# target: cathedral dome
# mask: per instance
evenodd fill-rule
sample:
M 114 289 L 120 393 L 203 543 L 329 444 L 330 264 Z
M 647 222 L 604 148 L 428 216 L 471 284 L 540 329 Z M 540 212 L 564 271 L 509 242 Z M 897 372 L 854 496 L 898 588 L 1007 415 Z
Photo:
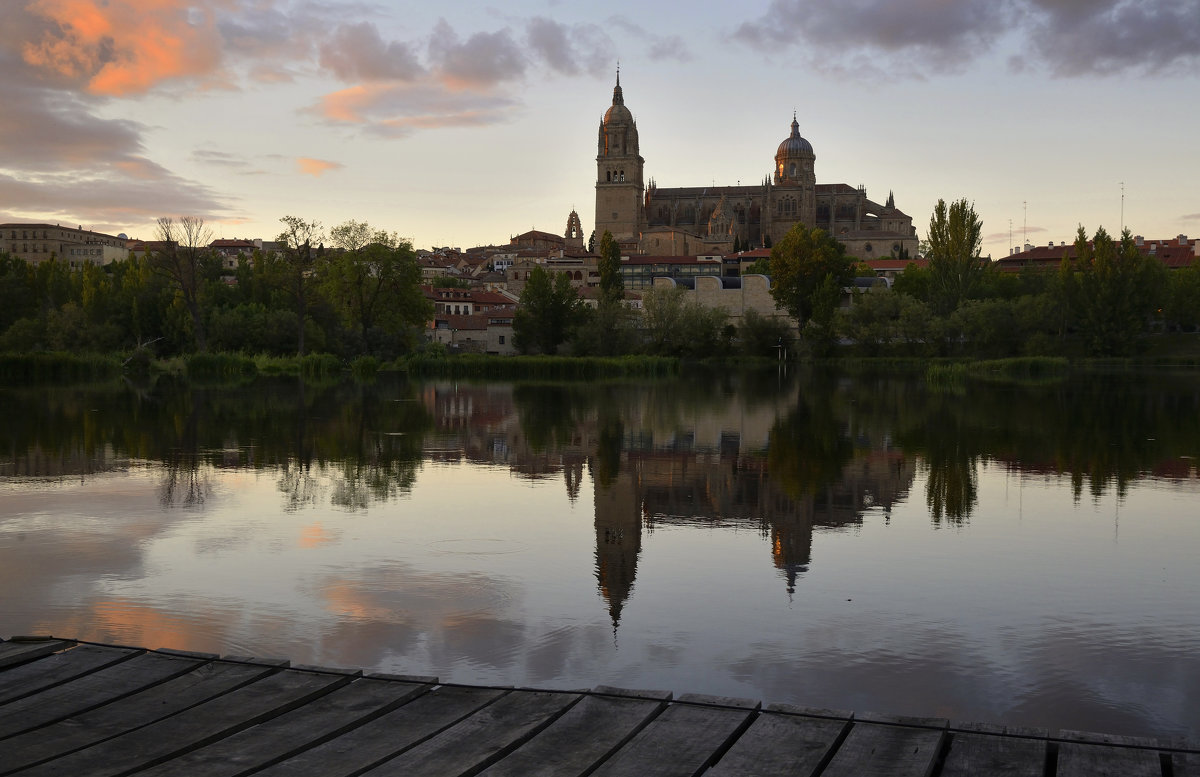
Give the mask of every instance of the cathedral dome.
M 622 104 L 615 103 L 604 113 L 603 122 L 606 125 L 617 123 L 632 124 L 633 120 L 631 111 Z
M 794 116 L 790 134 L 779 146 L 776 154 L 776 158 L 786 157 L 800 155 L 814 155 L 814 151 L 812 145 L 804 138 L 799 134 L 798 123 Z

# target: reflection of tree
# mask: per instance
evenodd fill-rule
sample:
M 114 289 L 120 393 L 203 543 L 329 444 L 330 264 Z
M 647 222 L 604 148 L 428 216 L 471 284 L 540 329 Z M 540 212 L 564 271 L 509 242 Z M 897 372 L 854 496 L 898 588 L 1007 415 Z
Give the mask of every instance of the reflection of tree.
M 523 384 L 513 389 L 513 399 L 519 413 L 521 429 L 531 450 L 538 453 L 563 446 L 573 438 L 577 424 L 577 420 L 588 405 L 586 392 L 580 389 L 586 388 L 565 384 Z
M 973 458 L 959 455 L 948 455 L 943 458 L 939 456 L 931 456 L 925 461 L 928 472 L 926 491 L 926 501 L 930 511 L 930 516 L 934 523 L 940 523 L 944 517 L 953 523 L 961 523 L 968 519 L 977 499 L 977 483 L 976 462 Z
M 181 507 L 192 508 L 203 506 L 211 492 L 211 485 L 207 476 L 201 469 L 201 461 L 194 451 L 179 451 L 163 459 L 163 477 L 158 490 L 160 504 L 165 508 Z
M 600 485 L 609 486 L 614 482 L 620 471 L 620 461 L 624 438 L 624 425 L 619 417 L 610 415 L 600 423 L 597 441 L 597 452 L 594 458 L 595 464 L 593 471 L 593 476 Z
M 777 421 L 771 431 L 767 462 L 771 477 L 794 499 L 817 493 L 836 481 L 840 476 L 853 451 L 853 447 L 846 434 L 844 424 L 834 414 L 831 386 L 823 390 L 802 392 L 794 410 L 787 416 Z
M 193 508 L 203 506 L 210 492 L 209 480 L 201 471 L 201 460 L 198 441 L 199 431 L 199 412 L 196 401 L 188 401 L 182 406 L 172 426 L 174 438 L 163 456 L 163 479 L 159 486 L 159 501 L 164 508 L 179 507 Z M 203 390 L 200 395 L 202 405 Z

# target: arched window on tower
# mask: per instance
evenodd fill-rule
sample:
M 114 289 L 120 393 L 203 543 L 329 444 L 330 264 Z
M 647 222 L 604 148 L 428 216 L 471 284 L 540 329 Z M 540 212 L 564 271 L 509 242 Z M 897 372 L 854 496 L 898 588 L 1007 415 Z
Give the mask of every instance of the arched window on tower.
M 612 178 L 612 176 L 611 171 L 606 171 L 606 182 L 611 182 Z
M 797 172 L 796 164 L 794 162 L 790 165 L 789 176 L 794 178 L 796 176 Z
M 620 170 L 619 174 L 620 178 L 620 181 L 623 182 L 625 181 L 625 174 L 623 170 Z

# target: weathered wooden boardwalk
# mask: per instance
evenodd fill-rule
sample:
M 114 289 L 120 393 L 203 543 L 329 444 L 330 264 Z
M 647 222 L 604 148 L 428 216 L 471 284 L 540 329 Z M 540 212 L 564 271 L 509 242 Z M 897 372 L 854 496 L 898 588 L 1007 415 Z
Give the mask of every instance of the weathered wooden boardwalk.
M 956 724 L 947 721 L 858 715 L 701 696 L 600 688 L 568 692 L 439 684 L 435 678 L 378 675 L 290 665 L 284 660 L 230 657 L 92 644 L 48 638 L 16 638 L 0 642 L 0 775 L 235 777 L 239 775 L 300 776 L 596 775 L 600 777 L 807 775 L 871 777 L 1016 775 L 1032 777 L 1184 777 L 1200 774 L 1200 749 L 1187 743 Z

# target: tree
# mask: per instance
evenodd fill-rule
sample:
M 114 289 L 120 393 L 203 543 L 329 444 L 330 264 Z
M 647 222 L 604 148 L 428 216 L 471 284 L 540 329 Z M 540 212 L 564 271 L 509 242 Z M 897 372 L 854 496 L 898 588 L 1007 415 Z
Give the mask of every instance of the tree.
M 286 229 L 278 236 L 277 241 L 282 244 L 282 256 L 275 257 L 277 282 L 292 299 L 297 319 L 297 354 L 303 356 L 305 352 L 305 325 L 310 305 L 310 295 L 319 253 L 323 253 L 323 236 L 320 223 L 315 221 L 310 222 L 294 216 L 285 216 L 280 219 Z M 314 241 L 319 244 L 316 249 L 313 245 Z
M 377 328 L 392 337 L 406 328 L 420 326 L 433 314 L 432 305 L 420 291 L 421 273 L 412 244 L 395 234 L 373 229 L 366 223 L 352 220 L 331 229 L 330 242 L 340 252 L 329 257 L 321 269 L 325 286 L 345 324 L 360 333 L 364 347 L 368 347 L 371 330 Z
M 940 198 L 931 217 L 928 237 L 929 247 L 926 256 L 929 260 L 932 300 L 935 309 L 943 313 L 951 312 L 976 291 L 984 266 L 980 254 L 982 223 L 975 212 L 972 204 L 965 199 L 958 200 L 948 205 Z
M 600 278 L 599 283 L 599 301 L 601 306 L 608 304 L 621 304 L 624 299 L 624 287 L 621 269 L 620 247 L 610 231 L 606 230 L 601 238 L 598 265 Z
M 182 216 L 178 222 L 168 217 L 159 218 L 157 222 L 156 239 L 158 244 L 152 254 L 152 268 L 167 279 L 186 309 L 191 321 L 192 333 L 197 351 L 204 352 L 207 347 L 203 317 L 202 294 L 206 273 L 210 274 L 216 271 L 217 264 L 208 247 L 212 237 L 211 230 L 205 227 L 204 219 L 193 216 Z
M 759 257 L 746 268 L 745 274 L 751 274 L 770 275 L 770 261 L 769 257 Z
M 643 295 L 643 323 L 646 333 L 648 350 L 657 355 L 704 358 L 720 355 L 729 348 L 724 336 L 729 314 L 722 308 L 709 308 L 689 299 L 687 290 L 681 287 L 654 287 Z
M 1150 318 L 1160 307 L 1166 281 L 1164 268 L 1161 263 L 1144 255 L 1139 251 L 1129 230 L 1124 231 L 1119 242 L 1114 241 L 1101 226 L 1091 241 L 1087 241 L 1085 229 L 1080 225 L 1075 243 L 1078 276 L 1077 307 L 1080 327 L 1092 355 L 1127 356 L 1134 352 L 1137 338 L 1146 326 Z
M 540 265 L 532 269 L 520 297 L 519 304 L 513 323 L 515 346 L 524 353 L 536 351 L 546 354 L 555 354 L 560 344 L 567 340 L 580 318 L 582 305 L 566 273 L 552 274 Z
M 832 289 L 834 310 L 841 289 L 850 283 L 854 276 L 852 260 L 846 256 L 844 246 L 820 228 L 812 229 L 797 223 L 771 251 L 770 268 L 772 279 L 771 293 L 777 304 L 785 309 L 803 325 L 819 309 L 823 314 L 828 309 L 828 318 L 832 319 L 833 309 L 828 308 Z
M 1164 317 L 1169 327 L 1193 332 L 1200 323 L 1200 262 L 1194 262 L 1190 267 L 1170 272 L 1164 311 Z

